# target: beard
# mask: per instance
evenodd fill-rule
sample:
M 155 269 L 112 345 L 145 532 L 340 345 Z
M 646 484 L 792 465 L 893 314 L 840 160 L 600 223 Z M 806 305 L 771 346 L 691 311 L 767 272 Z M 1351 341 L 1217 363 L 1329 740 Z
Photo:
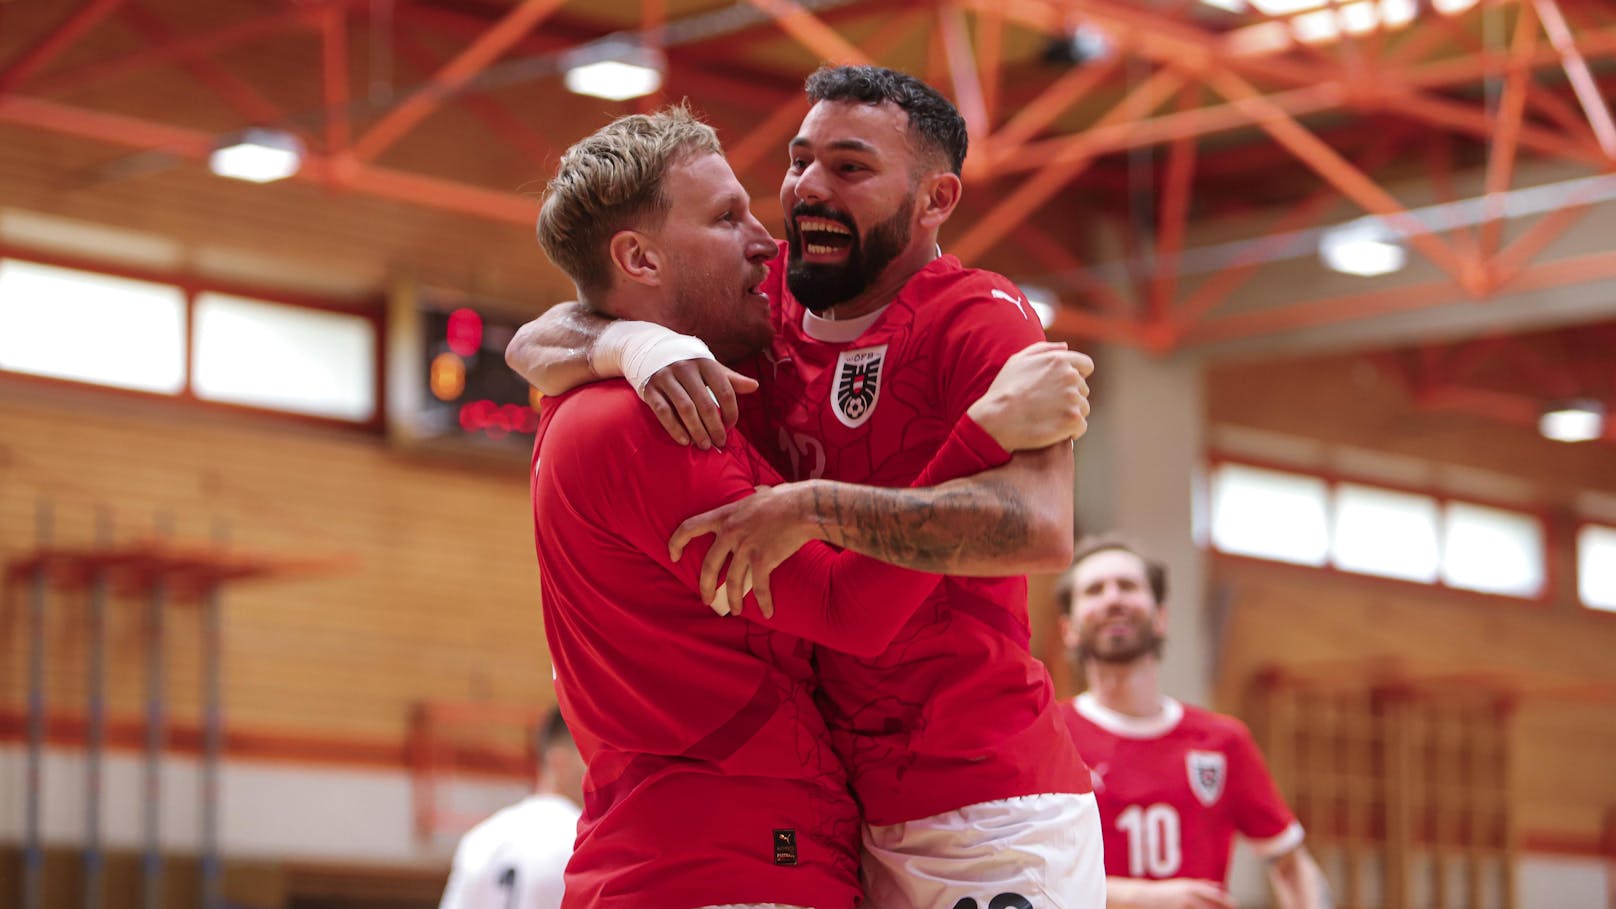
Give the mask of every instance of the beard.
M 1128 664 L 1148 655 L 1160 657 L 1165 641 L 1165 635 L 1158 633 L 1152 620 L 1142 616 L 1138 621 L 1130 622 L 1130 634 L 1118 640 L 1099 634 L 1092 630 L 1085 630 L 1081 635 L 1076 648 L 1076 654 L 1080 660 L 1114 664 Z
M 885 268 L 908 246 L 911 234 L 909 217 L 915 198 L 912 193 L 890 217 L 874 226 L 867 236 L 860 236 L 850 218 L 821 205 L 797 203 L 786 222 L 788 252 L 787 285 L 796 299 L 811 312 L 819 314 L 834 306 L 852 299 L 870 287 Z M 803 241 L 796 225 L 797 218 L 803 216 L 821 217 L 843 223 L 853 232 L 853 239 L 844 263 L 808 263 L 803 260 Z
M 712 276 L 681 282 L 674 291 L 674 329 L 693 336 L 706 343 L 716 359 L 724 363 L 733 363 L 744 359 L 766 348 L 772 340 L 772 329 L 766 303 L 744 296 L 744 288 L 738 290 L 733 281 L 720 280 Z M 763 276 L 759 274 L 752 277 L 750 287 L 762 281 Z

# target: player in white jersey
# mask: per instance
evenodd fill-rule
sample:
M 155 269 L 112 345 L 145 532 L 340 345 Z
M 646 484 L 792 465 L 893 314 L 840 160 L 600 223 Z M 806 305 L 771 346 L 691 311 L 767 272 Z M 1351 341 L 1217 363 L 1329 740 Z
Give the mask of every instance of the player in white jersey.
M 558 709 L 552 709 L 538 737 L 540 768 L 535 794 L 490 816 L 467 833 L 459 843 L 439 909 L 557 909 L 561 905 L 564 870 L 572 853 L 582 802 L 582 783 L 585 767 Z

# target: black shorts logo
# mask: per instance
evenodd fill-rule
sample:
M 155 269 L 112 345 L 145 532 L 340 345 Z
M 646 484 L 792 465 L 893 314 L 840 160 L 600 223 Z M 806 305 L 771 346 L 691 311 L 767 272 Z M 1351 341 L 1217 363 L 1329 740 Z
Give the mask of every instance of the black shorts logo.
M 797 836 L 795 828 L 773 829 L 773 843 L 774 861 L 776 865 L 789 866 L 798 865 Z

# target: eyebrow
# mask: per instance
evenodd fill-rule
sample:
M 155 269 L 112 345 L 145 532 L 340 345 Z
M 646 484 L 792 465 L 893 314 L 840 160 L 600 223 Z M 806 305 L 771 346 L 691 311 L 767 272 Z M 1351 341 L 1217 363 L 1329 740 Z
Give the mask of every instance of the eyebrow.
M 858 139 L 838 139 L 827 144 L 827 149 L 839 151 L 850 151 L 871 154 L 878 154 L 879 150 L 873 145 Z M 812 144 L 806 137 L 798 136 L 791 141 L 789 147 L 793 148 Z
M 743 193 L 730 193 L 715 198 L 712 210 L 715 214 L 720 214 L 737 207 L 748 209 L 750 204 L 749 196 Z

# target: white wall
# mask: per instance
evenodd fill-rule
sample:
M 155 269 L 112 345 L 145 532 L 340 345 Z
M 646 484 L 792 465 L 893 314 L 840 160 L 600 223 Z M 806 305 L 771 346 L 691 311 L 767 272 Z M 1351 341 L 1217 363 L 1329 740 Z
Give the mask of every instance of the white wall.
M 457 839 L 451 832 L 426 840 L 415 834 L 412 780 L 404 770 L 342 768 L 309 764 L 228 761 L 221 770 L 220 850 L 229 858 L 264 858 L 388 864 L 446 865 Z M 72 846 L 85 842 L 87 808 L 84 759 L 80 751 L 46 749 L 41 828 L 49 845 Z M 102 843 L 109 849 L 139 850 L 144 829 L 143 766 L 138 755 L 114 751 L 103 763 Z M 165 851 L 196 853 L 200 849 L 199 766 L 195 759 L 170 756 L 163 762 L 159 811 L 161 840 Z M 19 843 L 24 836 L 26 767 L 24 751 L 19 745 L 0 746 L 0 842 Z M 461 778 L 440 789 L 440 804 L 474 817 L 485 816 L 531 791 L 518 782 Z

